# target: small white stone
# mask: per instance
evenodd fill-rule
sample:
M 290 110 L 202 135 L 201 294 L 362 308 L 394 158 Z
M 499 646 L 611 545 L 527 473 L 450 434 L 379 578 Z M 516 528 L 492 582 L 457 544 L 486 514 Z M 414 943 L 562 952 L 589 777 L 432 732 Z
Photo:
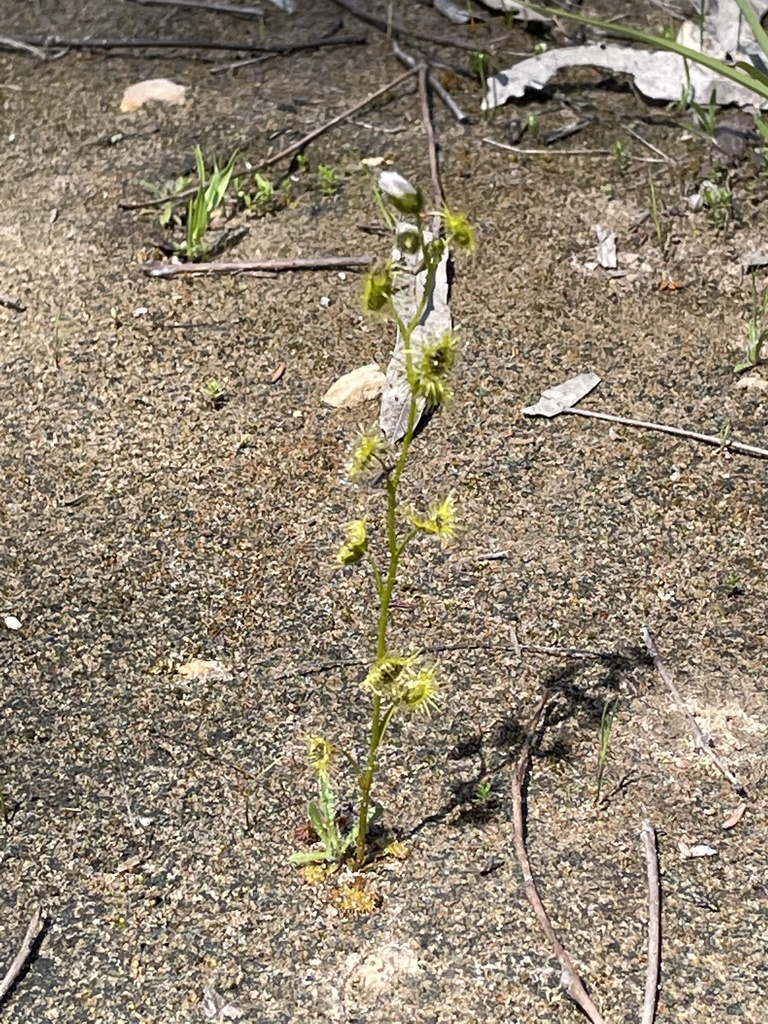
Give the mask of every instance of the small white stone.
M 148 312 L 148 308 L 144 306 L 138 306 L 133 312 L 133 316 L 136 317 L 144 316 Z
M 338 277 L 340 281 L 346 281 L 347 277 L 347 276 L 346 272 L 342 271 L 338 273 Z
M 9 629 L 15 631 L 21 629 L 22 624 L 15 616 L 11 615 L 4 616 L 4 625 Z
M 320 299 L 320 305 L 324 308 L 328 308 L 330 304 L 331 300 L 328 296 L 322 296 Z

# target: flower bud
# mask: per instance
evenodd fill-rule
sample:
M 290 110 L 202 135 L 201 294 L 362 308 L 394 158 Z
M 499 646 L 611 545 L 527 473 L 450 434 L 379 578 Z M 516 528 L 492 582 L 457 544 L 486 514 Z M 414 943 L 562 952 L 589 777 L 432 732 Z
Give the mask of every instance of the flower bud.
M 354 564 L 363 558 L 368 548 L 367 528 L 365 519 L 359 519 L 347 525 L 347 539 L 338 551 L 336 560 L 338 565 L 347 566 Z
M 379 181 L 379 187 L 398 211 L 403 214 L 411 216 L 421 213 L 423 209 L 423 198 L 421 192 L 399 173 L 391 171 L 385 171 L 380 174 Z

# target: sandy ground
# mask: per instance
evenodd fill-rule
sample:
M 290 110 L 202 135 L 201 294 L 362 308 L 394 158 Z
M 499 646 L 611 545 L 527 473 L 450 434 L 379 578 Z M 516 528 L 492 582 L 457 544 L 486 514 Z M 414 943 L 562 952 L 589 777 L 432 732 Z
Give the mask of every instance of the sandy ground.
M 522 105 L 479 116 L 480 84 L 453 74 L 444 79 L 474 120 L 463 126 L 435 106 L 446 196 L 476 224 L 478 254 L 458 257 L 452 306 L 463 349 L 455 402 L 419 436 L 403 499 L 418 504 L 455 488 L 464 532 L 448 552 L 418 543 L 407 557 L 392 631 L 396 643 L 439 647 L 449 683 L 438 715 L 394 724 L 377 787 L 387 828 L 411 853 L 365 874 L 382 907 L 371 916 L 344 913 L 331 886 L 312 886 L 288 862 L 313 784 L 303 760 L 307 733 L 321 731 L 360 750 L 368 706 L 358 686 L 371 652 L 374 607 L 364 570 L 332 571 L 343 524 L 363 511 L 379 516 L 381 492 L 341 487 L 338 473 L 357 423 L 376 420 L 376 405 L 334 413 L 320 399 L 339 374 L 390 354 L 391 331 L 360 317 L 358 273 L 150 280 L 139 268 L 163 233 L 155 215 L 118 210 L 118 201 L 142 198 L 141 180 L 160 183 L 191 170 L 195 143 L 222 156 L 241 147 L 255 163 L 399 74 L 384 37 L 345 17 L 343 31 L 367 36 L 367 45 L 310 50 L 222 74 L 189 52 L 75 53 L 44 63 L 22 53 L 1 53 L 0 292 L 20 297 L 24 312 L 0 306 L 1 611 L 22 624 L 0 632 L 2 690 L 0 959 L 9 963 L 38 904 L 48 919 L 30 965 L 2 1007 L 8 1024 L 177 1022 L 203 1019 L 203 990 L 209 984 L 256 1022 L 575 1022 L 583 1018 L 559 991 L 559 968 L 531 915 L 513 853 L 509 781 L 523 732 L 544 683 L 557 691 L 534 754 L 527 794 L 528 848 L 545 904 L 608 1022 L 637 1021 L 644 983 L 647 901 L 640 826 L 649 817 L 659 832 L 663 893 L 663 972 L 657 1022 L 765 1021 L 768 701 L 765 694 L 768 519 L 766 463 L 683 440 L 573 417 L 528 421 L 520 413 L 547 386 L 587 369 L 604 379 L 585 407 L 685 426 L 765 446 L 768 373 L 756 369 L 745 388 L 731 372 L 744 347 L 750 296 L 740 260 L 764 243 L 766 175 L 746 161 L 729 171 L 737 216 L 721 231 L 682 202 L 709 170 L 708 146 L 619 83 L 582 73 Z M 359 230 L 378 221 L 360 158 L 380 156 L 428 188 L 427 154 L 415 91 L 408 85 L 311 145 L 284 207 L 270 217 L 237 216 L 249 233 L 231 254 L 235 259 L 388 253 L 388 239 Z M 240 39 L 253 28 L 221 15 L 126 4 L 9 4 L 0 4 L 1 32 Z M 750 793 L 739 825 L 721 828 L 739 800 L 694 747 L 685 723 L 641 649 L 645 617 L 692 710 Z M 573 118 L 567 100 L 596 123 L 546 156 L 520 160 L 481 141 L 507 141 L 509 118 L 537 113 L 548 128 Z M 307 39 L 339 24 L 334 3 L 300 1 L 294 18 L 268 10 L 264 39 Z M 161 75 L 188 86 L 187 104 L 119 113 L 124 86 Z M 603 705 L 620 696 L 601 801 L 595 805 L 595 775 Z M 620 276 L 593 268 L 596 222 L 618 231 Z M 513 652 L 519 643 L 569 646 L 615 655 L 597 662 Z M 669 245 L 665 258 L 648 217 L 650 168 Z M 226 673 L 195 680 L 176 671 L 193 658 L 219 660 Z M 630 159 L 566 155 L 569 148 L 608 146 L 623 139 Z M 656 164 L 624 128 L 631 123 L 675 162 Z M 315 174 L 320 163 L 336 169 L 339 193 L 325 197 Z M 215 410 L 203 393 L 211 378 L 224 383 L 230 400 Z M 679 843 L 711 845 L 716 856 L 682 859 Z M 514 28 L 503 46 L 531 52 L 536 40 Z M 417 11 L 422 26 L 459 34 L 427 9 Z M 478 802 L 476 780 L 493 779 L 494 800 Z M 480 40 L 509 31 L 498 21 L 478 31 Z M 466 52 L 443 50 L 442 57 L 468 65 Z

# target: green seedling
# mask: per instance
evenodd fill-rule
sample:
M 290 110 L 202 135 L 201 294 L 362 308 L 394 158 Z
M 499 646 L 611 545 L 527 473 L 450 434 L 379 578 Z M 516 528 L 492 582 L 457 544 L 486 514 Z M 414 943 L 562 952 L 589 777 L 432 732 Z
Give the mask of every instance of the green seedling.
M 733 211 L 732 193 L 729 188 L 708 184 L 702 187 L 701 194 L 702 202 L 709 224 L 718 231 L 725 228 L 731 219 Z
M 768 336 L 768 287 L 758 296 L 755 273 L 751 272 L 752 309 L 748 327 L 748 341 L 745 360 L 736 364 L 734 368 L 734 373 L 741 373 L 756 366 L 761 362 L 763 347 Z
M 730 571 L 727 576 L 725 586 L 729 596 L 734 597 L 741 595 L 743 591 L 740 585 L 740 578 L 739 574 L 733 571 Z
M 389 262 L 369 273 L 364 287 L 363 309 L 370 317 L 395 323 L 403 340 L 403 369 L 409 392 L 405 430 L 398 446 L 387 441 L 376 429 L 362 429 L 346 465 L 346 475 L 352 483 L 378 488 L 384 504 L 380 518 L 364 514 L 347 525 L 345 538 L 335 557 L 339 570 L 367 564 L 373 593 L 372 608 L 376 610 L 371 662 L 360 686 L 369 703 L 370 714 L 365 755 L 359 760 L 344 750 L 340 751 L 352 769 L 358 793 L 357 821 L 338 832 L 334 779 L 331 775 L 331 743 L 315 736 L 310 742 L 310 759 L 318 781 L 319 800 L 310 806 L 310 819 L 321 848 L 312 859 L 338 862 L 350 858 L 358 869 L 368 860 L 368 827 L 381 812 L 372 795 L 381 750 L 393 718 L 429 712 L 438 706 L 443 677 L 439 664 L 426 662 L 415 650 L 405 653 L 390 646 L 389 631 L 393 599 L 398 588 L 402 555 L 417 537 L 437 539 L 446 545 L 457 535 L 457 506 L 452 493 L 441 497 L 425 512 L 403 507 L 400 491 L 422 407 L 433 408 L 447 403 L 453 395 L 453 374 L 457 353 L 456 339 L 450 332 L 415 346 L 414 334 L 432 299 L 439 263 L 449 247 L 474 248 L 474 236 L 464 216 L 442 210 L 442 233 L 427 241 L 421 221 L 428 215 L 422 193 L 397 173 L 384 171 L 378 179 L 380 193 L 404 222 L 396 233 L 397 250 L 421 261 L 424 273 L 423 295 L 412 316 L 403 314 L 397 297 L 399 279 L 406 271 L 406 265 Z M 293 861 L 306 862 L 307 854 L 297 854 Z
M 491 59 L 488 53 L 480 51 L 471 52 L 470 61 L 471 70 L 478 76 L 482 93 L 487 92 L 487 81 L 491 71 Z
M 629 154 L 625 145 L 621 140 L 616 139 L 610 148 L 611 154 L 620 173 L 623 174 L 628 170 L 629 164 Z
M 290 179 L 284 180 L 280 188 L 276 188 L 272 181 L 256 171 L 251 178 L 241 177 L 233 179 L 233 190 L 245 209 L 260 216 L 264 216 L 273 213 L 284 205 L 285 197 L 290 190 L 291 184 Z
M 339 182 L 337 173 L 332 166 L 322 164 L 317 167 L 318 182 L 324 196 L 331 197 L 335 195 L 339 190 Z
M 158 217 L 160 225 L 165 228 L 172 228 L 181 226 L 182 218 L 176 210 L 175 200 L 179 193 L 184 192 L 190 185 L 192 178 L 187 176 L 180 176 L 175 179 L 169 180 L 159 185 L 145 180 L 140 182 L 141 186 L 157 199 L 167 199 L 160 207 Z
M 694 130 L 708 139 L 714 138 L 718 110 L 718 106 L 716 102 L 716 91 L 712 90 L 709 103 L 706 107 L 697 103 L 691 99 L 688 100 L 688 104 L 693 114 L 693 124 Z
M 221 205 L 229 185 L 238 152 L 233 153 L 226 165 L 221 168 L 215 160 L 213 170 L 208 178 L 201 149 L 196 145 L 195 158 L 198 180 L 197 193 L 190 199 L 187 211 L 186 240 L 179 248 L 191 262 L 205 255 L 209 250 L 204 238 L 214 213 Z
M 541 118 L 536 114 L 533 113 L 528 115 L 526 121 L 528 130 L 534 139 L 538 139 L 541 132 Z
M 656 187 L 650 169 L 648 173 L 650 198 L 649 214 L 653 225 L 657 242 L 665 255 L 669 244 L 670 232 L 662 224 L 661 214 Z
M 478 783 L 475 792 L 475 798 L 478 803 L 485 806 L 492 802 L 494 798 L 494 785 L 492 781 L 488 780 Z
M 617 697 L 611 700 L 606 700 L 603 706 L 601 717 L 599 736 L 598 761 L 596 776 L 596 787 L 595 804 L 599 804 L 603 779 L 609 755 L 612 735 L 620 698 Z
M 217 379 L 211 379 L 206 384 L 204 388 L 204 396 L 207 402 L 215 409 L 220 409 L 226 402 L 228 398 L 228 394 L 226 388 Z
M 312 736 L 309 741 L 309 763 L 316 773 L 318 785 L 318 800 L 308 804 L 308 815 L 313 836 L 321 846 L 320 850 L 303 851 L 292 854 L 289 859 L 293 864 L 302 865 L 314 863 L 342 863 L 356 846 L 358 838 L 359 822 L 346 820 L 338 806 L 331 771 L 336 750 L 325 738 Z M 381 815 L 381 808 L 375 804 L 368 808 L 366 826 L 370 827 Z

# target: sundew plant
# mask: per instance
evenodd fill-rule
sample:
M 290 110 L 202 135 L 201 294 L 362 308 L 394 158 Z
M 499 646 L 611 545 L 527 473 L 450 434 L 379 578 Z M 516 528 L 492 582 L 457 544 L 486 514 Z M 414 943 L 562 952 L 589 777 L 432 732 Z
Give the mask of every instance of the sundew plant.
M 367 833 L 383 810 L 372 798 L 380 750 L 395 714 L 429 713 L 438 703 L 443 683 L 440 664 L 425 661 L 417 652 L 392 650 L 388 638 L 390 612 L 403 553 L 416 536 L 427 535 L 446 545 L 457 535 L 457 512 L 453 494 L 439 496 L 422 511 L 401 507 L 400 489 L 421 412 L 448 403 L 452 397 L 457 345 L 452 332 L 416 343 L 414 331 L 423 321 L 434 290 L 438 268 L 449 247 L 474 248 L 474 235 L 464 216 L 442 209 L 440 233 L 426 235 L 423 224 L 427 214 L 422 193 L 398 173 L 385 171 L 379 176 L 379 191 L 403 222 L 395 224 L 396 252 L 416 257 L 424 274 L 424 289 L 409 320 L 397 301 L 398 283 L 406 272 L 405 261 L 392 259 L 368 274 L 363 293 L 363 309 L 369 317 L 396 324 L 403 343 L 403 369 L 410 396 L 404 435 L 396 446 L 375 430 L 360 430 L 344 472 L 351 483 L 381 487 L 385 501 L 379 522 L 366 515 L 349 523 L 335 559 L 340 569 L 358 572 L 365 566 L 374 584 L 376 616 L 371 664 L 360 686 L 371 707 L 366 755 L 359 760 L 324 737 L 312 736 L 309 742 L 309 762 L 318 779 L 318 800 L 309 804 L 309 816 L 317 847 L 291 855 L 295 864 L 352 862 L 359 869 L 368 859 Z M 339 812 L 334 777 L 339 756 L 353 771 L 360 801 L 351 820 Z

